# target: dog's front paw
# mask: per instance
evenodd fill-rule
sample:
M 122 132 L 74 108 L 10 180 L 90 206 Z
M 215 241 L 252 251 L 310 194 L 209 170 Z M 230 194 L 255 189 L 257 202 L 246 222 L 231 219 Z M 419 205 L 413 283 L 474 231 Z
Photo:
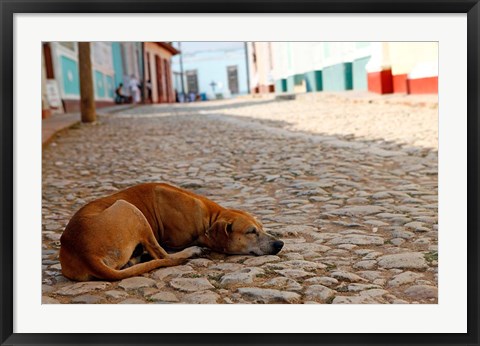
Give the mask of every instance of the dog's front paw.
M 200 256 L 204 254 L 205 253 L 205 249 L 201 247 L 197 246 L 193 246 L 193 247 L 188 248 L 190 255 L 189 257 Z
M 171 258 L 188 258 L 197 257 L 203 254 L 203 250 L 201 247 L 197 246 L 194 246 L 187 248 L 177 253 L 173 254 L 170 255 Z

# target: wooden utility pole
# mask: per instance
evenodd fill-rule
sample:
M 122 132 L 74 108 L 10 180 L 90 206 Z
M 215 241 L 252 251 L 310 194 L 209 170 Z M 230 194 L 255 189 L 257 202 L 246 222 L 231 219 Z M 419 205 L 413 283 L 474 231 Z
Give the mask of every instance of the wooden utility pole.
M 90 49 L 90 42 L 78 42 L 79 62 L 80 91 L 81 103 L 80 101 L 81 117 L 81 121 L 86 123 L 90 122 L 94 122 L 96 119 L 96 114 L 94 94 L 94 90 L 92 72 Z

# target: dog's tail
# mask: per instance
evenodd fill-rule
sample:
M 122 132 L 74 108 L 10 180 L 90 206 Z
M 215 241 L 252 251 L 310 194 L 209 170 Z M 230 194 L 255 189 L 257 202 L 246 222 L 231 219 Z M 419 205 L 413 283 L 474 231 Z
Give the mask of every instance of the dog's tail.
M 185 263 L 188 260 L 184 258 L 169 258 L 165 259 L 154 259 L 150 261 L 133 265 L 133 266 L 123 269 L 118 270 L 112 268 L 108 266 L 101 260 L 93 261 L 89 264 L 93 275 L 94 276 L 99 279 L 112 281 L 125 279 L 131 277 L 140 275 L 148 272 L 154 269 L 178 265 Z

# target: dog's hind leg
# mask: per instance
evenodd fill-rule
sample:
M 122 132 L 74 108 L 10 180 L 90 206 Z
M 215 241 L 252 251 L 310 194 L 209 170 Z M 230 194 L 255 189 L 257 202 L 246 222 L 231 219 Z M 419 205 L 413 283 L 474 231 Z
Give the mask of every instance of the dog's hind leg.
M 116 224 L 120 224 L 125 232 L 132 234 L 150 255 L 154 259 L 186 259 L 202 253 L 201 247 L 191 247 L 174 254 L 167 253 L 160 245 L 154 235 L 152 228 L 143 214 L 136 206 L 124 200 L 119 200 L 104 212 L 102 216 L 106 219 L 111 220 L 116 220 Z
M 185 263 L 186 259 L 174 259 L 170 258 L 164 259 L 156 259 L 146 262 L 137 264 L 127 268 L 118 270 L 110 267 L 105 264 L 100 258 L 93 259 L 89 264 L 90 269 L 93 275 L 97 278 L 104 280 L 120 280 L 131 277 L 141 275 L 150 271 L 157 268 L 173 266 L 179 265 Z
M 142 245 L 145 250 L 149 253 L 152 258 L 159 259 L 168 258 L 168 253 L 160 246 L 155 238 L 152 228 L 143 214 L 136 206 L 124 200 L 118 200 L 100 216 L 109 221 L 114 220 L 117 227 L 117 234 L 122 233 L 126 233 L 125 236 L 136 240 L 135 248 L 138 248 L 138 245 Z M 122 232 L 118 232 L 121 227 Z

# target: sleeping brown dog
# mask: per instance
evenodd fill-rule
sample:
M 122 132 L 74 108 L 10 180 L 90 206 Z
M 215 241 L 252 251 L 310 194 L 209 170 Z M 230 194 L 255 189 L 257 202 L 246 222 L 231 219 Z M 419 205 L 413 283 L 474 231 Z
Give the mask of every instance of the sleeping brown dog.
M 279 253 L 284 243 L 263 231 L 262 226 L 254 217 L 243 211 L 224 208 L 210 200 L 183 189 L 161 183 L 150 183 L 137 185 L 114 194 L 91 202 L 84 206 L 72 217 L 61 237 L 60 261 L 63 275 L 71 280 L 86 281 L 94 279 L 117 280 L 140 275 L 157 268 L 177 265 L 202 252 L 201 247 L 228 254 L 239 254 L 262 255 Z M 154 259 L 127 267 L 132 256 L 140 248 L 142 248 Z M 170 249 L 182 250 L 173 254 L 168 254 L 160 244 Z

